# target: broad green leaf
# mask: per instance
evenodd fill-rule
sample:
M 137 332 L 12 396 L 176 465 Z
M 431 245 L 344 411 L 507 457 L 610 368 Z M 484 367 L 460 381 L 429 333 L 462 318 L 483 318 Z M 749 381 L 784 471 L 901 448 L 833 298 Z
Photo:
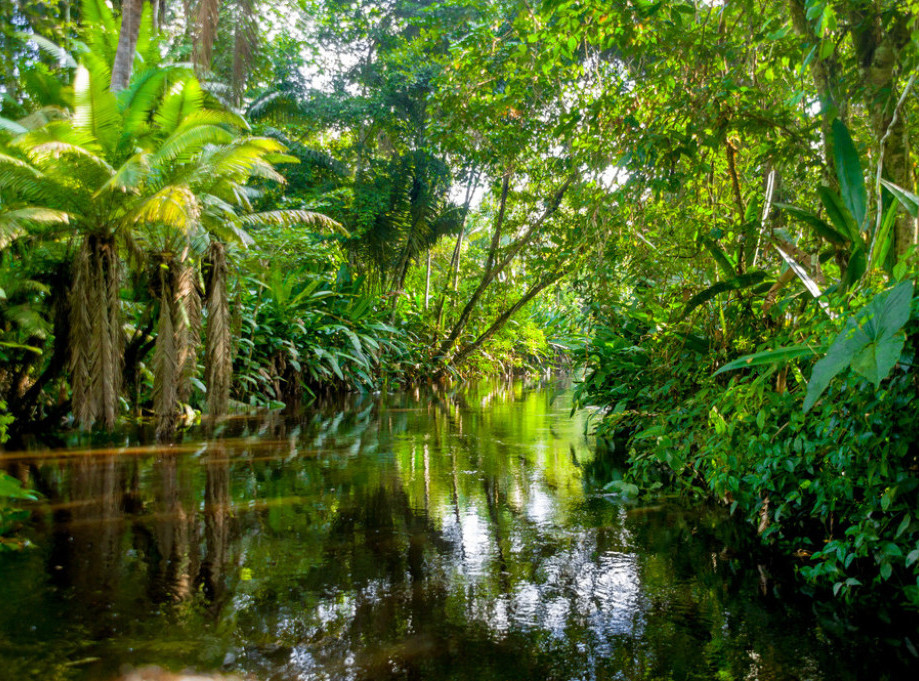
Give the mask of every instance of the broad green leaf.
M 865 223 L 867 199 L 863 173 L 859 157 L 847 128 L 843 122 L 838 118 L 833 121 L 832 128 L 836 169 L 842 196 L 845 205 L 855 220 L 856 224 L 860 230 Z
M 845 206 L 841 197 L 835 192 L 824 186 L 818 187 L 818 195 L 826 211 L 836 230 L 841 234 L 846 235 L 848 240 L 854 242 L 858 242 L 861 238 L 859 229 L 850 212 Z
M 785 211 L 802 221 L 811 226 L 820 237 L 833 244 L 840 247 L 844 246 L 848 243 L 849 238 L 826 222 L 819 218 L 813 213 L 791 205 L 779 203 L 773 203 L 775 207 Z
M 37 498 L 34 492 L 24 489 L 19 481 L 0 470 L 0 499 L 12 499 L 33 500 Z
M 913 217 L 919 217 L 919 196 L 901 187 L 886 180 L 882 179 L 881 183 L 887 190 L 891 192 Z
M 875 387 L 888 375 L 898 360 L 905 340 L 901 331 L 909 318 L 913 289 L 913 281 L 906 281 L 889 290 L 878 294 L 860 311 L 848 319 L 844 328 L 835 338 L 826 356 L 815 365 L 807 390 L 803 411 L 809 411 L 826 389 L 833 378 L 849 366 L 858 373 L 874 383 Z
M 881 382 L 890 372 L 899 360 L 905 341 L 905 336 L 900 333 L 893 337 L 883 341 L 869 343 L 852 361 L 852 369 L 870 381 L 878 388 Z
M 715 375 L 725 372 L 757 366 L 777 364 L 783 364 L 796 358 L 815 356 L 826 349 L 822 347 L 813 347 L 805 345 L 797 345 L 756 353 L 744 356 L 727 363 L 718 370 Z
M 860 280 L 867 270 L 867 253 L 860 240 L 850 254 L 843 279 L 843 284 L 845 289 L 850 289 Z
M 766 278 L 766 273 L 761 271 L 756 271 L 737 276 L 727 281 L 719 282 L 692 297 L 687 303 L 680 319 L 684 318 L 699 306 L 710 300 L 721 293 L 748 288 L 756 285 L 762 282 Z

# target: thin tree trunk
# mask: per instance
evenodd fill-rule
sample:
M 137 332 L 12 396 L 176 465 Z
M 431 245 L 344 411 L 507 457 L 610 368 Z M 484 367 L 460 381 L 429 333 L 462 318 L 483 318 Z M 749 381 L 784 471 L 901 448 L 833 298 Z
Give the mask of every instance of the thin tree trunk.
M 194 24 L 193 33 L 193 46 L 192 59 L 196 72 L 201 73 L 209 71 L 211 66 L 212 53 L 218 27 L 219 13 L 219 0 L 200 0 L 198 7 L 197 20 Z
M 493 263 L 492 268 L 486 268 L 479 285 L 465 306 L 449 335 L 440 345 L 439 354 L 444 357 L 452 347 L 470 319 L 472 313 L 482 295 L 492 282 L 514 259 L 530 242 L 548 218 L 555 214 L 558 209 L 565 194 L 576 177 L 572 175 L 568 177 L 552 198 L 549 204 L 540 217 L 534 221 L 500 261 L 495 262 L 496 257 L 493 253 L 489 253 L 489 263 Z M 499 211 L 499 221 L 503 219 L 503 211 Z M 496 228 L 496 232 L 501 229 L 500 223 Z M 493 239 L 493 247 L 497 241 Z
M 450 362 L 454 365 L 458 365 L 490 339 L 524 306 L 544 289 L 558 281 L 564 274 L 566 270 L 562 269 L 555 272 L 531 287 L 517 302 L 498 317 L 487 330 L 472 342 L 465 346 L 456 353 Z
M 823 108 L 820 119 L 825 169 L 824 180 L 830 187 L 839 188 L 836 176 L 832 132 L 832 122 L 837 115 L 845 124 L 848 118 L 848 104 L 844 92 L 840 86 L 839 67 L 838 60 L 832 55 L 826 59 L 821 59 L 815 55 L 810 64 L 811 75 Z M 795 31 L 810 43 L 816 46 L 820 43 L 807 21 L 804 0 L 788 0 L 789 11 Z
M 156 415 L 156 436 L 158 441 L 162 442 L 170 440 L 174 434 L 177 420 L 179 365 L 175 319 L 176 296 L 175 291 L 175 274 L 173 270 L 160 267 L 160 310 L 154 354 L 154 411 Z
M 894 116 L 897 99 L 898 54 L 903 46 L 909 43 L 909 33 L 905 21 L 891 20 L 887 26 L 883 25 L 880 15 L 872 9 L 855 8 L 850 14 L 853 42 L 859 61 L 866 108 L 869 113 L 874 137 L 878 144 L 883 140 L 884 175 L 891 181 L 909 191 L 913 190 L 913 176 L 910 160 L 908 132 L 904 116 Z M 902 213 L 897 220 L 894 233 L 894 244 L 896 256 L 901 256 L 916 242 L 915 223 Z
M 455 293 L 458 288 L 458 282 L 462 248 L 465 234 L 465 226 L 473 194 L 478 185 L 479 172 L 475 171 L 472 175 L 470 182 L 467 186 L 466 194 L 463 206 L 463 217 L 456 243 L 451 260 L 449 270 L 449 287 L 445 286 L 438 301 L 435 330 L 438 335 L 442 324 L 444 307 L 448 290 Z
M 122 19 L 118 45 L 112 69 L 111 80 L 111 90 L 116 91 L 124 89 L 127 85 L 131 76 L 139 34 L 140 23 L 144 0 L 124 0 L 122 4 Z
M 427 252 L 426 265 L 425 293 L 424 300 L 424 308 L 426 312 L 429 308 L 430 294 L 431 270 L 431 249 L 429 248 Z

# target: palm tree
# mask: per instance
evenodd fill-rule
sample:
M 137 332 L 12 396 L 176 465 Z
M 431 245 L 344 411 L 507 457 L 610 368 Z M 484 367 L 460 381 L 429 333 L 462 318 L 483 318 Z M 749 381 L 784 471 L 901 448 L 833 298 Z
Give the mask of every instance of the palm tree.
M 155 360 L 157 367 L 156 404 L 165 435 L 172 431 L 168 421 L 185 389 L 182 380 L 190 375 L 198 342 L 196 272 L 189 256 L 196 248 L 220 254 L 220 246 L 207 247 L 211 236 L 246 241 L 245 227 L 267 222 L 306 223 L 324 219 L 306 211 L 253 212 L 246 184 L 255 177 L 282 182 L 271 163 L 288 160 L 279 141 L 249 136 L 247 122 L 233 113 L 205 106 L 205 95 L 193 74 L 183 69 L 156 69 L 139 73 L 118 96 L 109 89 L 110 75 L 103 61 L 89 56 L 74 76 L 74 109 L 70 117 L 18 135 L 0 150 L 0 189 L 5 204 L 65 214 L 77 242 L 69 301 L 70 370 L 74 418 L 85 428 L 98 421 L 113 427 L 118 412 L 123 342 L 120 296 L 123 266 L 122 251 L 151 256 L 160 268 L 158 295 L 160 309 Z M 225 287 L 225 267 L 216 266 L 209 287 L 209 325 L 221 338 L 210 343 L 212 364 L 207 373 L 217 394 L 228 384 L 226 302 L 216 291 Z M 225 408 L 226 401 L 212 396 L 212 407 Z

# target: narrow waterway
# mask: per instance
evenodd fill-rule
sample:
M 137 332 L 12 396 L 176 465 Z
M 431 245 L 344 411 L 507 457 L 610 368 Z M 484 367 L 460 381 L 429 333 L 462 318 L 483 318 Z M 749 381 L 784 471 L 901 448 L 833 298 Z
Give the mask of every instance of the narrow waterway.
M 733 547 L 733 525 L 717 510 L 684 509 L 672 504 L 634 505 L 601 493 L 593 479 L 609 474 L 585 437 L 585 413 L 570 417 L 570 394 L 563 384 L 529 385 L 469 386 L 451 391 L 356 398 L 288 417 L 231 420 L 212 433 L 191 432 L 182 444 L 167 448 L 146 445 L 138 434 L 103 449 L 40 450 L 2 454 L 3 467 L 31 480 L 44 494 L 25 533 L 34 546 L 22 552 L 0 554 L 0 681 L 109 681 L 132 665 L 231 673 L 263 681 L 408 679 L 488 681 L 565 679 L 735 680 L 884 678 L 883 665 L 906 669 L 893 653 L 882 662 L 863 655 L 871 638 L 837 638 L 800 601 L 796 606 L 778 597 L 763 570 Z

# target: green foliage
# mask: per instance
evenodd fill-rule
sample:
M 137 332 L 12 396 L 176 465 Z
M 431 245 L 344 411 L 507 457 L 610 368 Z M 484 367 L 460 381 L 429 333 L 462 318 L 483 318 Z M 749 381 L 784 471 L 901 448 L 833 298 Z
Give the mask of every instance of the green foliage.
M 34 500 L 38 497 L 34 493 L 23 488 L 20 482 L 0 469 L 0 552 L 21 548 L 25 544 L 20 540 L 9 536 L 29 514 L 15 506 L 15 502 L 25 500 Z M 6 403 L 0 400 L 0 446 L 8 440 L 7 429 L 14 419 L 6 411 Z
M 825 357 L 815 364 L 804 402 L 804 412 L 808 411 L 822 395 L 832 379 L 849 366 L 874 384 L 875 389 L 879 388 L 881 381 L 888 376 L 900 358 L 905 341 L 905 335 L 902 330 L 909 318 L 913 289 L 913 281 L 906 281 L 892 289 L 878 294 L 856 315 L 848 318 L 844 329 L 836 336 Z

